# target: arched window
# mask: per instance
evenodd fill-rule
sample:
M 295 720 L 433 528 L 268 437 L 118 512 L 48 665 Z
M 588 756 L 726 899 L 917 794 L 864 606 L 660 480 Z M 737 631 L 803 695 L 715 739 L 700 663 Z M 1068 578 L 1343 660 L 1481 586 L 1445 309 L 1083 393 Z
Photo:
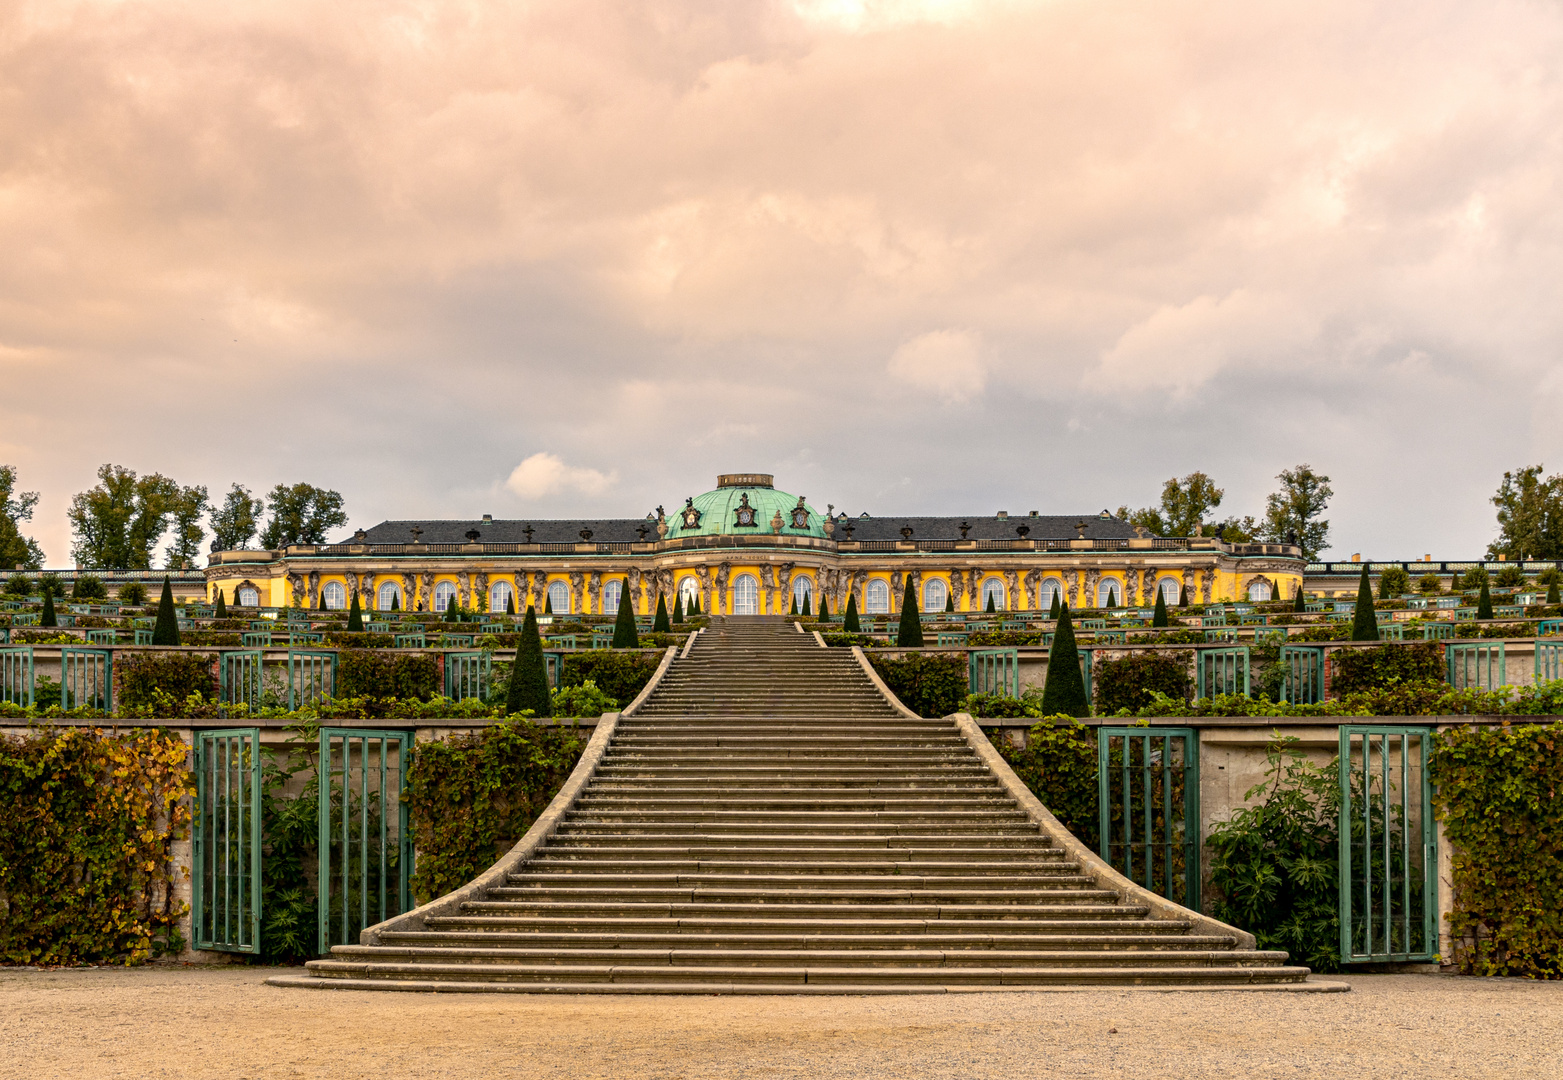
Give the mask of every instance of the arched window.
M 623 590 L 623 582 L 616 580 L 605 582 L 602 592 L 602 614 L 617 614 L 621 601 Z
M 1099 608 L 1109 608 L 1119 606 L 1121 594 L 1119 585 L 1115 580 L 1109 579 L 1104 581 L 1099 585 L 1097 593 Z
M 447 581 L 442 581 L 436 585 L 433 596 L 434 612 L 445 612 L 453 603 L 457 592 L 455 584 Z
M 1250 602 L 1264 602 L 1271 600 L 1272 590 L 1271 585 L 1264 581 L 1255 581 L 1250 584 L 1247 595 Z
M 686 576 L 679 581 L 678 592 L 683 601 L 683 609 L 686 614 L 691 610 L 695 600 L 699 593 L 699 584 L 697 578 L 690 576 Z
M 236 605 L 243 607 L 259 607 L 259 592 L 255 587 L 243 586 L 236 591 Z
M 999 578 L 991 577 L 984 580 L 982 587 L 981 596 L 980 611 L 988 611 L 990 598 L 995 611 L 1002 611 L 1007 610 L 1006 596 L 1003 582 Z
M 400 608 L 401 590 L 394 582 L 387 581 L 381 584 L 378 590 L 376 608 L 380 611 L 390 611 L 394 603 Z
M 737 615 L 759 615 L 759 589 L 757 579 L 750 574 L 742 574 L 735 580 L 732 591 L 733 601 L 732 614 Z
M 489 611 L 497 613 L 505 613 L 510 605 L 514 592 L 511 582 L 499 581 L 491 584 L 489 599 Z
M 1059 600 L 1062 605 L 1064 595 L 1063 582 L 1056 578 L 1049 578 L 1044 580 L 1040 587 L 1039 600 L 1040 606 L 1043 611 L 1051 611 L 1056 596 Z
M 932 578 L 925 582 L 923 590 L 923 612 L 941 612 L 945 610 L 948 600 L 948 587 L 944 579 Z
M 330 610 L 343 610 L 346 605 L 346 590 L 342 583 L 334 582 L 328 582 L 322 587 L 321 594 L 325 609 Z
M 803 613 L 806 603 L 810 614 L 818 614 L 812 601 L 813 589 L 813 581 L 807 577 L 798 577 L 793 580 L 791 589 L 792 599 L 799 613 Z
M 570 591 L 567 583 L 560 581 L 554 581 L 547 588 L 547 601 L 552 613 L 561 615 L 570 613 Z
M 1181 583 L 1177 578 L 1165 577 L 1158 582 L 1158 587 L 1165 602 L 1169 607 L 1177 604 L 1180 598 Z
M 885 580 L 876 578 L 868 582 L 865 588 L 865 613 L 870 614 L 889 614 L 889 586 Z

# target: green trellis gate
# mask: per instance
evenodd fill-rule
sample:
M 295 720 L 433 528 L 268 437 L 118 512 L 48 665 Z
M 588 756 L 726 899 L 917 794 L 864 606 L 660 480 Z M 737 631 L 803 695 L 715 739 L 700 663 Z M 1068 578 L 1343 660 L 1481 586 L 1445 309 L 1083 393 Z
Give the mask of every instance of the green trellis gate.
M 412 908 L 410 879 L 413 869 L 413 846 L 407 807 L 402 797 L 411 742 L 411 733 L 341 728 L 321 728 L 319 738 L 318 952 L 324 954 L 335 944 L 356 944 L 361 930 Z
M 260 951 L 261 901 L 262 789 L 259 732 L 258 727 L 195 732 L 194 754 L 197 789 L 193 844 L 193 932 L 195 948 L 256 954 Z
M 1201 875 L 1198 731 L 1191 728 L 1102 727 L 1098 731 L 1098 761 L 1099 853 L 1112 867 L 1131 880 L 1186 907 L 1199 911 Z

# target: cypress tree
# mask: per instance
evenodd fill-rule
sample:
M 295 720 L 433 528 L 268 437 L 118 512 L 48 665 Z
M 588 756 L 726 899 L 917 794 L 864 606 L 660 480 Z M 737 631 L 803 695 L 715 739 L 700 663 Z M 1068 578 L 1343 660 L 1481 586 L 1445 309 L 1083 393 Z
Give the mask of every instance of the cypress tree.
M 1294 593 L 1293 612 L 1306 612 L 1306 595 L 1300 581 Z
M 43 608 L 39 623 L 40 627 L 57 627 L 58 623 L 53 598 L 53 590 L 45 588 L 44 594 Z
M 682 596 L 682 591 L 676 594 L 674 609 L 671 620 L 673 624 L 683 624 L 685 617 Z
M 543 611 L 543 615 L 552 615 L 553 613 L 551 605 L 551 593 L 546 589 L 544 597 L 545 601 Z
M 1050 608 L 1049 619 L 1056 622 L 1060 618 L 1062 605 L 1061 596 L 1061 591 L 1054 591 Z
M 692 595 L 691 614 L 697 616 L 702 615 L 700 597 L 698 593 Z
M 507 595 L 506 615 L 512 617 L 516 614 L 515 605 L 515 595 L 513 591 Z
M 899 625 L 897 635 L 897 646 L 904 648 L 922 648 L 924 643 L 917 599 L 910 573 L 906 578 Z
M 849 592 L 849 597 L 845 611 L 843 627 L 844 632 L 851 633 L 860 633 L 860 624 L 855 599 L 855 594 Z
M 359 594 L 355 591 L 351 603 L 346 628 L 348 632 L 363 632 L 364 626 Z
M 1378 641 L 1379 637 L 1368 566 L 1364 564 L 1360 580 L 1354 616 L 1351 641 Z
M 399 598 L 399 594 L 393 592 L 389 611 L 395 612 L 400 610 Z
M 944 609 L 945 613 L 953 613 L 955 610 L 953 598 L 953 593 L 946 589 L 946 603 Z
M 811 608 L 811 593 L 804 593 L 800 614 L 805 617 L 812 617 Z
M 985 610 L 986 613 L 995 613 L 996 611 L 995 595 L 993 593 L 989 593 Z
M 172 592 L 170 578 L 165 576 L 152 637 L 152 644 L 156 646 L 180 646 L 180 635 Z
M 632 649 L 639 648 L 638 634 L 632 605 L 625 596 L 619 605 L 614 626 L 614 632 L 610 647 L 615 649 L 626 648 Z
M 1156 601 L 1152 621 L 1152 628 L 1168 627 L 1168 614 L 1165 599 L 1165 593 L 1157 588 L 1156 595 Z
M 797 595 L 794 593 L 792 597 L 789 611 L 789 615 L 796 616 L 799 614 L 798 608 Z
M 1484 578 L 1481 583 L 1478 600 L 1476 616 L 1478 620 L 1489 620 L 1494 618 L 1489 582 Z
M 1178 602 L 1180 607 L 1188 607 L 1190 603 L 1190 599 L 1188 594 L 1188 590 L 1180 585 Z
M 216 602 L 214 612 L 214 619 L 227 619 L 227 614 L 223 590 L 219 588 L 217 592 Z
M 653 633 L 669 633 L 671 628 L 664 595 L 659 592 L 653 627 Z
M 1549 584 L 1546 600 L 1547 605 L 1557 605 L 1563 602 L 1563 597 L 1560 597 L 1560 592 L 1558 583 L 1555 580 Z
M 1041 706 L 1044 715 L 1065 715 L 1073 717 L 1089 716 L 1089 704 L 1086 698 L 1080 658 L 1068 607 L 1064 606 L 1061 611 L 1057 629 L 1051 647 Z
M 528 605 L 517 650 L 514 659 L 506 701 L 506 711 L 510 715 L 529 708 L 537 718 L 551 716 L 551 699 L 536 614 L 533 605 Z
M 323 611 L 327 610 L 323 590 L 321 590 L 318 603 L 318 610 Z
M 831 618 L 828 605 L 828 599 L 822 595 L 819 607 L 819 621 L 828 622 Z

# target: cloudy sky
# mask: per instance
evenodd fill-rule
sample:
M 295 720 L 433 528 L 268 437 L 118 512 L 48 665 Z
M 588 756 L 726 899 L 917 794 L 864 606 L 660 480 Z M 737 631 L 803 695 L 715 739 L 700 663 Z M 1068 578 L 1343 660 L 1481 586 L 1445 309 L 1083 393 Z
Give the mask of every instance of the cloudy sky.
M 70 561 L 65 507 L 104 461 L 222 490 L 304 480 L 342 491 L 355 526 L 393 517 L 636 515 L 711 487 L 717 471 L 771 470 L 783 488 L 853 512 L 1082 512 L 1154 502 L 1165 478 L 1203 468 L 1228 490 L 1222 513 L 1257 513 L 1279 470 L 1306 461 L 1332 478 L 1335 555 L 1470 557 L 1493 535 L 1491 494 L 1504 470 L 1537 461 L 1563 472 L 1563 191 L 1563 9 L 1553 2 L 1155 0 L 679 2 L 39 2 L 0 6 L 0 458 L 43 495 L 32 529 L 55 566 Z

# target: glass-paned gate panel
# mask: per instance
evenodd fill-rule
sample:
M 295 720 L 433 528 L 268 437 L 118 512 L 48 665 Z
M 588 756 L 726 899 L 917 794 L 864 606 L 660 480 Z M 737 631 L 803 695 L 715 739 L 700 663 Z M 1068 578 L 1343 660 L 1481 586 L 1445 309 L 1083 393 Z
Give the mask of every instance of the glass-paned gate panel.
M 444 659 L 444 696 L 455 701 L 473 698 L 481 699 L 487 696 L 490 684 L 491 651 L 474 651 L 470 652 L 447 652 Z
M 1246 697 L 1250 695 L 1250 659 L 1248 646 L 1223 648 L 1203 649 L 1197 652 L 1197 697 L 1204 698 L 1224 694 L 1239 694 Z
M 1201 869 L 1200 846 L 1198 734 L 1190 728 L 1103 728 L 1098 731 L 1099 853 L 1122 875 L 1187 908 L 1199 910 Z
M 60 692 L 62 709 L 87 707 L 108 711 L 112 709 L 112 649 L 84 649 L 66 648 L 61 650 L 62 675 Z
M 296 709 L 319 700 L 333 698 L 338 655 L 333 651 L 290 650 L 287 655 L 289 710 Z
M 219 690 L 220 702 L 225 705 L 245 704 L 251 712 L 260 709 L 262 698 L 262 652 L 254 650 L 224 652 L 219 654 Z
M 1506 684 L 1505 651 L 1504 641 L 1491 643 L 1450 644 L 1445 646 L 1447 682 L 1455 689 L 1475 688 L 1489 690 Z
M 1005 649 L 972 651 L 969 655 L 969 680 L 970 692 L 974 694 L 995 694 L 1010 697 L 1020 697 L 1020 684 L 1018 666 L 1018 649 Z
M 0 647 L 0 700 L 25 707 L 34 704 L 34 693 L 35 687 L 33 653 L 32 647 Z
M 412 908 L 410 878 L 413 868 L 413 845 L 402 795 L 411 737 L 409 733 L 336 728 L 320 729 L 319 770 L 319 953 L 337 944 L 357 944 L 361 930 Z
M 1438 941 L 1436 840 L 1427 763 L 1431 729 L 1363 725 L 1340 728 L 1340 914 L 1342 963 L 1426 961 L 1437 955 Z
M 1282 646 L 1279 657 L 1284 673 L 1282 688 L 1283 701 L 1293 704 L 1314 704 L 1324 701 L 1324 651 L 1322 647 L 1297 646 Z
M 261 766 L 258 728 L 195 732 L 196 808 L 193 843 L 193 923 L 196 948 L 255 954 L 259 952 L 261 917 Z

